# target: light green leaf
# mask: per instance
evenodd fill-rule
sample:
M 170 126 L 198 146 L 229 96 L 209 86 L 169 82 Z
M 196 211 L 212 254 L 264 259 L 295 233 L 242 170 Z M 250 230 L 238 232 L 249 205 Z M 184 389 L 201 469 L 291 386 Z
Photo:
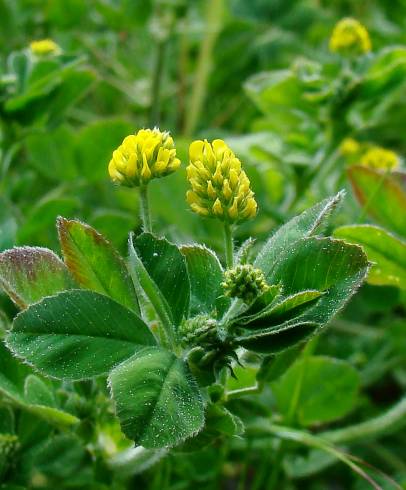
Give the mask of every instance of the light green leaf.
M 42 405 L 45 397 L 37 394 L 34 398 L 32 390 L 34 387 L 32 383 L 32 378 L 36 378 L 36 384 L 37 388 L 41 382 L 44 389 L 44 384 L 38 377 L 31 375 L 31 369 L 26 365 L 17 360 L 5 346 L 2 342 L 0 345 L 0 393 L 14 404 L 26 411 L 34 414 L 48 422 L 57 426 L 69 426 L 77 424 L 80 421 L 74 416 L 53 406 L 48 406 Z M 48 393 L 46 397 L 49 403 L 52 396 Z
M 13 211 L 12 207 L 6 199 L 0 197 L 0 252 L 7 249 L 12 247 L 15 243 L 16 236 L 18 227 L 16 218 Z
M 62 194 L 67 190 L 60 187 L 48 195 L 43 199 L 34 205 L 28 214 L 25 222 L 19 227 L 17 237 L 18 243 L 34 243 L 32 242 L 42 243 L 46 235 L 54 237 L 54 224 L 59 214 L 64 214 L 69 215 L 74 214 L 79 207 L 79 199 L 71 197 L 63 197 Z
M 302 359 L 293 364 L 280 379 L 272 384 L 272 390 L 275 395 L 279 409 L 285 415 L 289 414 L 292 401 L 292 394 L 299 389 L 295 418 L 303 426 L 308 426 L 313 424 L 330 422 L 344 416 L 354 408 L 357 398 L 360 382 L 358 372 L 346 361 L 319 356 Z
M 402 236 L 406 237 L 406 191 L 396 177 L 376 169 L 362 166 L 351 166 L 348 171 L 348 174 L 356 196 L 364 211 L 380 224 L 392 231 Z
M 25 141 L 26 149 L 30 163 L 46 177 L 55 181 L 61 182 L 74 179 L 78 174 L 78 170 L 76 166 L 75 149 L 75 132 L 67 126 L 61 126 L 51 131 L 36 132 L 29 135 Z
M 164 296 L 171 310 L 173 320 L 175 325 L 179 325 L 188 312 L 191 288 L 185 258 L 182 254 L 177 246 L 164 239 L 160 239 L 149 233 L 143 233 L 134 240 L 134 245 L 145 268 L 150 276 Z
M 74 284 L 72 279 L 64 263 L 50 250 L 44 248 L 34 247 L 17 247 L 0 253 L 0 285 L 16 304 L 21 308 L 25 308 L 29 305 L 36 302 L 44 297 L 72 288 Z
M 145 323 L 131 311 L 106 296 L 91 291 L 81 290 L 71 290 L 44 299 L 18 315 L 14 321 L 12 330 L 7 336 L 7 344 L 14 353 L 46 374 L 55 378 L 76 380 L 89 378 L 102 374 L 106 374 L 117 364 L 130 357 L 141 348 L 155 344 L 155 339 Z
M 126 121 L 117 119 L 108 119 L 106 120 L 99 120 L 92 123 L 82 129 L 78 135 L 77 148 L 79 161 L 81 162 L 81 172 L 91 182 L 108 178 L 107 166 L 112 156 L 113 151 L 120 145 L 125 137 L 134 132 L 134 126 L 130 123 Z
M 375 285 L 392 285 L 406 290 L 406 243 L 384 229 L 373 225 L 354 225 L 352 226 L 343 226 L 335 230 L 334 235 L 348 242 L 361 245 L 367 254 L 368 258 L 373 264 L 368 275 L 368 282 Z
M 335 196 L 324 200 L 294 218 L 278 229 L 267 241 L 258 255 L 253 265 L 262 270 L 270 283 L 269 279 L 272 274 L 272 270 L 280 255 L 292 246 L 294 242 L 302 238 L 308 237 L 319 232 L 321 228 L 342 199 L 344 194 L 341 192 Z
M 223 281 L 223 269 L 215 253 L 203 246 L 197 245 L 187 245 L 180 248 L 180 249 L 186 260 L 191 289 L 191 297 L 190 314 L 191 316 L 203 313 L 211 314 L 215 308 L 216 299 L 222 294 L 221 282 Z
M 204 419 L 204 407 L 199 389 L 185 362 L 168 351 L 156 347 L 143 349 L 130 359 L 116 367 L 109 376 L 109 382 L 113 398 L 116 404 L 116 410 L 124 433 L 137 444 L 149 448 L 157 448 L 173 446 L 196 434 L 203 427 Z
M 54 395 L 51 389 L 36 375 L 31 374 L 25 379 L 24 388 L 24 396 L 28 403 L 35 405 L 41 405 L 51 407 L 55 407 L 56 404 Z
M 106 295 L 138 313 L 139 309 L 134 286 L 124 261 L 109 241 L 88 225 L 75 220 L 68 220 L 60 217 L 57 222 L 58 232 L 62 250 L 66 265 L 78 283 L 83 287 Z

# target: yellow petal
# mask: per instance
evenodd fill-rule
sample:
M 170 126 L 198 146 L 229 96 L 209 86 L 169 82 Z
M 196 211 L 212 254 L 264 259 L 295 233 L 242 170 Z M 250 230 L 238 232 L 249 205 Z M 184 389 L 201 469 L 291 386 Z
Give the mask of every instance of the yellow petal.
M 193 163 L 193 161 L 201 159 L 203 151 L 204 142 L 200 140 L 195 140 L 197 141 L 192 142 L 189 147 L 189 153 L 190 159 Z

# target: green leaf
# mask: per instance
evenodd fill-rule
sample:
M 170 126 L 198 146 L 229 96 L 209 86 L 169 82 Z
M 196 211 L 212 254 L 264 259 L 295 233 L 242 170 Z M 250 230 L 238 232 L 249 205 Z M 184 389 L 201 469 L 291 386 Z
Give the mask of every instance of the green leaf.
M 329 238 L 320 238 L 312 237 L 299 240 L 286 249 L 284 253 L 280 253 L 279 259 L 274 266 L 268 280 L 273 284 L 281 284 L 283 292 L 288 295 L 294 295 L 305 290 L 326 291 L 312 306 L 299 315 L 280 324 L 251 332 L 247 330 L 235 339 L 246 348 L 265 353 L 274 353 L 291 346 L 298 342 L 303 340 L 325 324 L 345 305 L 361 284 L 367 273 L 369 265 L 365 254 L 359 246 L 346 244 L 342 241 Z
M 31 134 L 26 138 L 25 143 L 30 163 L 46 177 L 55 181 L 61 182 L 74 179 L 78 174 L 78 170 L 76 166 L 75 149 L 75 132 L 67 126 L 60 126 L 52 131 L 36 132 Z
M 296 346 L 283 352 L 278 355 L 273 355 L 264 357 L 262 361 L 256 377 L 259 382 L 269 382 L 276 381 L 291 365 L 295 361 L 296 361 L 299 355 L 301 346 Z
M 54 239 L 54 224 L 58 215 L 62 213 L 67 215 L 74 214 L 79 207 L 80 203 L 77 198 L 69 197 L 63 197 L 62 194 L 67 192 L 65 188 L 61 187 L 57 190 L 57 197 L 53 191 L 43 199 L 34 205 L 28 214 L 25 222 L 19 227 L 17 237 L 19 243 L 43 243 L 45 237 L 51 234 Z
M 13 210 L 11 206 L 6 199 L 0 197 L 0 252 L 13 247 L 16 238 L 18 225 Z
M 292 394 L 297 390 L 299 391 L 297 400 L 296 419 L 302 426 L 308 426 L 313 424 L 330 422 L 346 415 L 354 408 L 357 398 L 360 382 L 358 372 L 349 364 L 341 360 L 317 356 L 302 359 L 293 364 L 280 379 L 272 384 L 272 389 L 281 412 L 285 415 L 289 414 L 292 401 Z
M 355 225 L 351 226 L 343 226 L 335 230 L 334 235 L 350 243 L 355 243 L 361 245 L 367 254 L 368 258 L 373 264 L 368 275 L 368 283 L 376 285 L 392 285 L 406 290 L 406 243 L 384 229 L 373 225 Z
M 383 49 L 376 54 L 366 72 L 360 88 L 360 96 L 361 100 L 367 100 L 373 97 L 379 97 L 394 90 L 405 82 L 406 68 L 406 49 L 402 46 L 390 46 Z
M 31 454 L 30 461 L 34 468 L 33 472 L 37 471 L 51 481 L 55 481 L 64 482 L 68 481 L 73 488 L 91 488 L 90 481 L 93 481 L 92 474 L 88 472 L 89 457 L 81 440 L 76 436 L 72 434 L 59 434 L 53 437 L 50 437 L 34 448 Z M 78 480 L 78 485 L 74 483 Z M 81 484 L 84 480 L 85 484 Z
M 16 355 L 46 374 L 61 379 L 80 380 L 107 373 L 116 365 L 131 356 L 141 348 L 155 344 L 155 339 L 145 323 L 131 311 L 106 296 L 91 291 L 81 290 L 71 290 L 44 299 L 18 315 L 14 321 L 12 330 L 7 336 L 7 344 Z
M 130 359 L 115 368 L 109 376 L 109 382 L 113 398 L 116 404 L 116 410 L 124 433 L 137 444 L 149 448 L 156 448 L 173 446 L 196 434 L 203 427 L 204 419 L 204 407 L 199 389 L 185 362 L 168 351 L 156 347 L 143 349 Z
M 20 308 L 25 308 L 29 305 L 38 301 L 44 297 L 69 289 L 73 287 L 73 281 L 64 263 L 50 250 L 44 248 L 34 247 L 16 247 L 0 254 L 0 285 L 5 291 Z
M 47 406 L 51 407 L 55 407 L 55 400 L 54 395 L 51 389 L 36 375 L 31 374 L 25 379 L 24 388 L 24 392 L 25 398 L 30 404 Z
M 133 243 L 133 234 L 130 232 L 129 241 L 129 269 L 135 285 L 140 289 L 139 293 L 141 296 L 143 291 L 144 292 L 162 323 L 168 341 L 171 343 L 175 343 L 175 335 L 172 314 L 170 307 L 162 293 L 152 278 L 139 257 Z
M 198 245 L 187 245 L 180 248 L 181 252 L 186 257 L 187 269 L 190 280 L 191 291 L 190 312 L 191 316 L 203 313 L 211 314 L 214 310 L 216 305 L 216 301 L 222 293 L 221 283 L 223 280 L 223 269 L 215 253 L 206 247 Z
M 316 304 L 302 316 L 307 320 L 326 324 L 348 301 L 362 283 L 367 273 L 369 265 L 366 255 L 359 246 L 347 244 L 343 241 L 330 238 L 319 238 L 313 237 L 297 241 L 292 248 L 288 249 L 280 257 L 272 272 L 270 279 L 271 283 L 281 283 L 285 294 L 292 294 L 306 290 L 324 291 L 328 293 L 320 297 Z
M 68 220 L 60 217 L 57 222 L 58 232 L 65 263 L 78 283 L 83 287 L 106 295 L 138 313 L 139 309 L 134 286 L 124 261 L 111 244 L 93 228 L 88 225 L 75 220 Z
M 144 233 L 136 238 L 134 245 L 145 268 L 152 279 L 161 291 L 171 310 L 173 320 L 175 325 L 179 325 L 188 312 L 191 288 L 185 258 L 182 254 L 177 246 L 164 239 L 160 239 L 149 233 Z
M 401 236 L 406 236 L 406 191 L 396 177 L 375 169 L 362 166 L 351 166 L 348 171 L 348 174 L 356 196 L 358 200 L 363 207 L 363 211 L 367 213 L 380 224 L 392 231 L 397 233 Z
M 245 328 L 252 329 L 271 326 L 281 324 L 289 320 L 298 316 L 311 306 L 313 306 L 314 302 L 324 293 L 316 290 L 304 290 L 276 301 L 266 308 L 257 314 L 250 317 L 243 316 L 238 322 L 244 324 Z
M 294 218 L 278 229 L 267 241 L 258 255 L 254 263 L 254 266 L 261 269 L 267 278 L 269 283 L 273 283 L 269 279 L 272 275 L 272 271 L 281 254 L 294 244 L 293 243 L 302 238 L 310 236 L 318 232 L 327 219 L 343 198 L 344 193 L 340 192 L 336 196 L 324 200 Z
M 86 177 L 88 181 L 93 182 L 100 180 L 104 180 L 108 177 L 107 166 L 112 156 L 113 151 L 120 145 L 123 139 L 134 131 L 133 125 L 126 121 L 114 119 L 110 120 L 100 120 L 92 123 L 82 129 L 78 135 L 77 146 L 78 158 L 81 163 L 81 173 Z
M 76 417 L 53 406 L 48 406 L 42 405 L 46 397 L 50 403 L 50 393 L 44 396 L 44 383 L 37 377 L 32 375 L 29 367 L 18 361 L 4 345 L 0 342 L 0 393 L 16 405 L 24 410 L 34 414 L 48 422 L 57 426 L 69 426 L 74 425 L 80 421 Z M 36 378 L 36 386 L 38 389 L 39 383 L 42 383 L 42 395 L 36 394 L 34 398 L 32 390 L 34 387 L 32 383 L 32 378 Z

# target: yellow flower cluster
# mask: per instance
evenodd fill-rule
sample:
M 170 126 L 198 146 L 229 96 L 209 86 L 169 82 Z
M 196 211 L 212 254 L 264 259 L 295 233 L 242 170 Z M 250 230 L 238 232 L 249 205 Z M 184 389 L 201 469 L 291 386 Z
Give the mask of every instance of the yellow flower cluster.
M 398 155 L 394 152 L 383 148 L 378 146 L 373 146 L 368 149 L 362 156 L 360 161 L 361 165 L 374 168 L 381 169 L 396 169 L 399 165 L 399 159 Z
M 60 52 L 60 46 L 51 39 L 42 39 L 44 40 L 32 41 L 30 44 L 30 49 L 32 53 L 38 56 L 42 56 L 52 54 L 56 54 Z
M 217 139 L 212 142 L 197 140 L 192 143 L 189 150 L 190 158 L 190 163 L 187 169 L 187 176 L 192 188 L 187 193 L 187 201 L 193 211 L 202 216 L 209 217 L 214 217 L 229 223 L 238 222 L 254 217 L 257 211 L 257 204 L 250 186 L 250 182 L 246 174 L 242 169 L 240 161 L 224 141 Z
M 114 152 L 108 168 L 110 177 L 113 182 L 130 187 L 138 186 L 147 184 L 150 180 L 168 175 L 178 169 L 181 162 L 176 156 L 176 151 L 173 139 L 168 132 L 161 132 L 158 128 L 151 129 L 145 129 L 139 130 L 136 134 L 127 136 L 119 147 Z
M 359 142 L 352 138 L 348 137 L 343 140 L 339 148 L 340 153 L 344 156 L 351 156 L 355 155 L 360 152 L 361 148 L 361 146 Z
M 351 18 L 344 18 L 338 22 L 334 28 L 329 44 L 330 51 L 346 56 L 356 56 L 365 54 L 371 51 L 371 41 L 367 30 L 358 20 Z

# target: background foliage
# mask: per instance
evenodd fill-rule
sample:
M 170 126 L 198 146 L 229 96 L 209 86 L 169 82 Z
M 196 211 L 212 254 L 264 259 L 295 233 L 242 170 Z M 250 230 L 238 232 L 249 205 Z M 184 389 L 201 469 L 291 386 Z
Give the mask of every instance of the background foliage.
M 327 331 L 300 354 L 296 350 L 261 374 L 267 387 L 260 396 L 228 401 L 230 409 L 252 425 L 251 431 L 240 438 L 235 419 L 210 413 L 211 420 L 219 420 L 214 445 L 206 446 L 203 436 L 197 453 L 186 447 L 167 455 L 165 450 L 140 452 L 135 470 L 115 455 L 128 447 L 106 403 L 105 386 L 83 381 L 73 383 L 73 390 L 58 382 L 45 378 L 14 359 L 2 345 L 0 352 L 0 458 L 0 476 L 6 488 L 127 488 L 125 484 L 151 488 L 222 488 L 317 489 L 332 488 L 361 490 L 371 485 L 314 438 L 320 433 L 328 441 L 365 462 L 381 488 L 396 488 L 390 478 L 406 488 L 405 419 L 406 353 L 406 180 L 403 171 L 389 173 L 359 165 L 358 157 L 348 159 L 339 148 L 349 136 L 366 145 L 378 145 L 395 151 L 401 160 L 406 151 L 404 131 L 406 116 L 406 5 L 405 1 L 229 0 L 188 1 L 184 0 L 0 0 L 0 252 L 16 245 L 36 245 L 59 250 L 55 222 L 57 215 L 81 219 L 103 233 L 120 251 L 125 252 L 128 230 L 140 231 L 136 192 L 112 186 L 107 177 L 107 162 L 123 137 L 139 128 L 156 125 L 173 132 L 183 169 L 151 187 L 154 228 L 176 243 L 200 241 L 222 254 L 221 226 L 192 214 L 185 203 L 187 148 L 192 139 L 223 137 L 244 163 L 260 206 L 257 219 L 240 227 L 237 243 L 252 235 L 264 240 L 275 228 L 309 206 L 343 188 L 347 190 L 346 200 L 327 227 L 335 236 L 363 246 L 373 264 L 368 280 Z M 374 52 L 359 64 L 349 68 L 328 50 L 328 41 L 336 21 L 350 14 L 368 27 Z M 52 37 L 61 47 L 62 55 L 50 60 L 33 60 L 28 48 L 31 40 Z M 5 332 L 17 310 L 4 294 L 0 296 L 0 325 Z M 93 236 L 65 219 L 65 246 L 80 232 L 91 250 Z M 252 386 L 257 374 L 253 368 L 237 374 L 238 381 L 230 380 L 230 390 Z M 115 291 L 121 304 L 133 304 L 126 277 L 119 277 Z M 55 293 L 67 280 L 56 256 Z M 256 420 L 269 419 L 268 435 L 257 435 Z M 371 435 L 359 425 L 372 418 L 379 426 Z M 393 411 L 392 424 L 379 423 L 381 415 Z M 106 355 L 119 355 L 117 348 L 105 343 Z M 88 287 L 104 293 L 103 281 Z M 275 421 L 291 429 L 284 432 L 270 424 Z M 31 297 L 20 300 L 29 304 L 39 298 Z

